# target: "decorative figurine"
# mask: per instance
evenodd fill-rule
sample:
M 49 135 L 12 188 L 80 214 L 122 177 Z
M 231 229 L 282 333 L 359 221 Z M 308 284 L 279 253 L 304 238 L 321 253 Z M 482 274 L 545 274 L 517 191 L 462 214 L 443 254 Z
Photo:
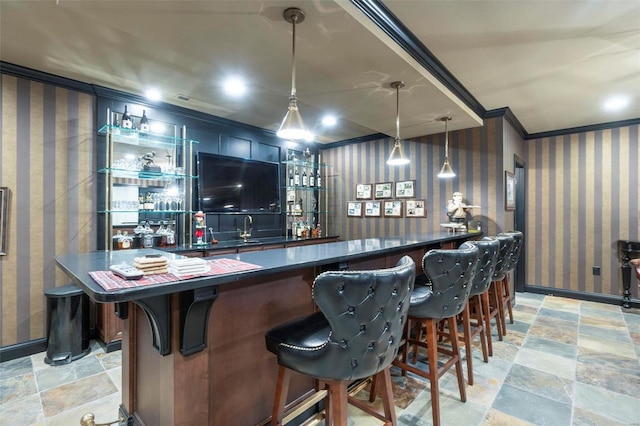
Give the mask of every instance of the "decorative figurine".
M 470 205 L 463 203 L 463 194 L 460 192 L 454 192 L 452 199 L 448 201 L 446 209 L 447 215 L 449 219 L 449 224 L 440 224 L 450 230 L 456 231 L 454 230 L 466 231 L 468 222 L 467 220 L 469 211 L 474 208 L 478 208 L 481 206 Z M 479 223 L 478 225 L 473 224 L 474 231 L 476 231 L 475 227 L 478 226 L 477 231 L 480 231 Z
M 204 241 L 206 225 L 205 222 L 205 215 L 202 211 L 198 211 L 195 215 L 195 236 L 197 240 L 195 245 L 205 245 L 208 244 Z
M 447 215 L 449 218 L 450 222 L 457 223 L 465 223 L 467 218 L 467 212 L 471 209 L 463 203 L 463 194 L 460 192 L 454 192 L 452 199 L 448 201 L 447 208 Z

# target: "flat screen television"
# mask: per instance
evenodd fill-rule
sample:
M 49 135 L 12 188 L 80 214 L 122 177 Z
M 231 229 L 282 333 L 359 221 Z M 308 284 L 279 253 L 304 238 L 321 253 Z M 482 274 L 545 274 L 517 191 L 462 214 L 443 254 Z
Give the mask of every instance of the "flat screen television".
M 223 212 L 280 213 L 280 198 L 279 165 L 275 163 L 244 159 L 200 152 L 198 156 L 198 194 L 200 210 L 204 212 Z

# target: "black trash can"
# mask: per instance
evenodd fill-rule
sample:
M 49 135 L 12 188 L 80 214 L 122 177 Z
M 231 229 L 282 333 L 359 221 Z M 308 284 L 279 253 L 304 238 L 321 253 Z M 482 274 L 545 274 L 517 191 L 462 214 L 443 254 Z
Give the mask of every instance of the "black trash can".
M 90 353 L 89 324 L 89 298 L 79 287 L 73 284 L 47 290 L 43 293 L 47 299 L 47 350 L 44 362 L 53 366 L 67 364 Z

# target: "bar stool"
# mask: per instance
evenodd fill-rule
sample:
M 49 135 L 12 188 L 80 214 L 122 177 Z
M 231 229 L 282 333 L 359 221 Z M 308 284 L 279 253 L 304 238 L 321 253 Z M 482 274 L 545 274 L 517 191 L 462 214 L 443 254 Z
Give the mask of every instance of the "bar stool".
M 391 425 L 397 425 L 391 384 L 390 367 L 398 352 L 406 319 L 415 278 L 415 264 L 410 257 L 404 256 L 393 268 L 365 271 L 331 271 L 320 274 L 314 281 L 312 291 L 313 297 L 320 311 L 308 316 L 278 326 L 267 332 L 265 336 L 267 349 L 277 355 L 279 367 L 277 386 L 274 400 L 271 425 L 285 424 L 296 416 L 283 421 L 291 370 L 316 378 L 324 383 L 328 391 L 325 412 L 325 425 L 347 426 L 347 402 L 351 403 L 366 412 Z M 353 381 L 374 375 L 382 385 L 384 416 L 363 402 L 347 395 L 347 385 Z M 296 412 L 295 407 L 289 411 Z
M 491 318 L 495 318 L 496 324 L 496 328 L 499 340 L 503 341 L 503 336 L 506 326 L 502 327 L 505 320 L 503 297 L 503 292 L 502 281 L 506 274 L 506 270 L 510 262 L 510 258 L 514 240 L 512 236 L 505 234 L 499 234 L 495 237 L 500 241 L 500 247 L 492 280 L 488 295 L 490 304 L 489 317 L 487 324 L 487 332 L 491 333 Z
M 487 346 L 491 347 L 491 333 L 485 333 L 485 313 L 489 314 L 489 306 L 488 291 L 492 278 L 495 267 L 500 244 L 496 238 L 492 237 L 483 237 L 483 240 L 469 241 L 469 243 L 479 248 L 479 256 L 478 263 L 472 283 L 469 300 L 463 311 L 463 334 L 461 337 L 465 344 L 468 380 L 468 385 L 474 385 L 471 347 L 473 338 L 479 335 L 484 362 L 488 363 L 488 355 Z M 482 296 L 487 295 L 484 303 Z
M 433 424 L 436 426 L 440 425 L 439 394 L 439 378 L 453 366 L 455 366 L 461 400 L 466 403 L 466 393 L 458 341 L 456 316 L 462 312 L 468 300 L 479 256 L 479 248 L 465 241 L 457 250 L 431 250 L 424 255 L 422 262 L 425 274 L 429 277 L 432 287 L 422 286 L 414 289 L 409 310 L 409 318 L 405 327 L 405 342 L 401 357 L 393 363 L 403 370 L 403 375 L 408 371 L 428 379 L 430 383 Z M 408 345 L 417 345 L 427 349 L 428 359 L 428 372 L 408 363 Z M 446 319 L 451 336 L 451 349 L 437 345 L 437 323 Z M 418 332 L 412 337 L 411 324 L 417 324 L 419 329 L 424 324 L 426 328 L 426 334 L 424 342 Z M 439 368 L 438 353 L 449 357 Z
M 509 316 L 510 323 L 514 324 L 509 279 L 509 273 L 515 269 L 517 265 L 523 242 L 523 233 L 519 231 L 507 231 L 498 235 L 509 235 L 514 239 L 514 243 L 510 252 L 506 268 L 504 277 L 500 284 L 502 288 L 502 299 L 503 313 L 505 305 L 507 307 Z M 502 323 L 503 329 L 503 335 L 506 335 L 506 316 L 505 316 Z

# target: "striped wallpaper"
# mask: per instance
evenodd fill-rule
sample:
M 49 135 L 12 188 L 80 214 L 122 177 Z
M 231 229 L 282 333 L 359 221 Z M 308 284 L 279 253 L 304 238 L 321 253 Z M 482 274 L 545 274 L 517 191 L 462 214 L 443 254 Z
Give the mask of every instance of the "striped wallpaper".
M 573 134 L 529 141 L 527 145 L 528 184 L 527 191 L 527 252 L 539 254 L 530 259 L 527 269 L 527 283 L 553 288 L 609 295 L 622 295 L 620 261 L 616 243 L 618 239 L 640 240 L 639 216 L 640 212 L 640 152 L 638 138 L 639 125 Z M 592 266 L 601 266 L 601 276 L 592 275 Z M 638 299 L 638 286 L 632 285 L 632 298 Z
M 10 189 L 7 256 L 0 256 L 1 301 L 0 306 L 0 345 L 5 346 L 45 337 L 46 320 L 44 290 L 66 284 L 68 280 L 55 264 L 54 256 L 61 253 L 89 251 L 95 244 L 95 183 L 94 148 L 96 139 L 94 125 L 95 99 L 91 95 L 1 74 L 1 146 L 0 185 Z
M 417 234 L 442 229 L 440 224 L 448 221 L 445 210 L 446 203 L 455 191 L 463 192 L 465 203 L 482 206 L 472 211 L 473 218 L 480 221 L 484 232 L 494 234 L 505 230 L 505 215 L 509 218 L 509 229 L 512 225 L 512 213 L 504 211 L 503 171 L 501 157 L 503 147 L 502 118 L 487 120 L 484 127 L 449 132 L 449 146 L 450 162 L 457 175 L 454 179 L 439 179 L 437 175 L 444 161 L 444 133 L 403 141 L 404 149 L 411 162 L 408 166 L 390 167 L 385 164 L 393 145 L 393 138 L 387 138 L 322 150 L 322 161 L 331 165 L 328 172 L 328 208 L 331 213 L 330 232 L 337 234 L 343 239 Z M 355 201 L 356 183 L 396 182 L 416 179 L 416 199 L 426 200 L 427 218 L 396 218 L 346 217 L 347 201 Z

